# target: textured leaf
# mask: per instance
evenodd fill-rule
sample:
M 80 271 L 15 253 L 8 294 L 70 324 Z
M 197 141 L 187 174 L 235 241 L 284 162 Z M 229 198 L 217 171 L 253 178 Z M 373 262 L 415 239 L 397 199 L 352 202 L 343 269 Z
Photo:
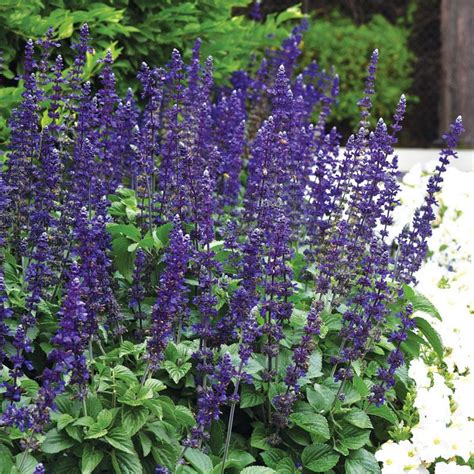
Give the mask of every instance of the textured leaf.
M 96 449 L 90 444 L 86 444 L 83 449 L 82 453 L 81 464 L 81 470 L 82 474 L 91 474 L 94 470 L 100 463 L 102 460 L 104 455 L 103 452 Z
M 124 407 L 122 413 L 122 426 L 131 437 L 138 432 L 142 428 L 146 422 L 148 418 L 149 412 L 147 408 L 143 407 Z
M 134 455 L 136 454 L 134 448 L 132 440 L 130 436 L 125 429 L 121 427 L 113 428 L 104 439 L 112 446 L 118 450 L 122 451 L 126 453 Z
M 328 423 L 325 417 L 321 415 L 314 413 L 293 413 L 290 417 L 291 421 L 304 430 L 316 436 L 320 440 L 326 440 L 330 438 L 330 435 Z
M 282 459 L 278 462 L 276 467 L 275 469 L 278 474 L 296 474 L 300 472 L 297 468 L 296 469 L 295 463 L 291 458 L 287 457 L 283 459 Z
M 391 409 L 385 405 L 378 407 L 374 405 L 369 405 L 366 411 L 368 415 L 376 416 L 384 419 L 394 425 L 398 423 L 398 419 L 396 413 Z
M 15 465 L 19 474 L 33 474 L 35 469 L 38 462 L 31 454 L 27 454 L 24 457 L 24 453 L 19 453 L 15 458 Z M 7 474 L 12 474 L 12 470 L 4 473 Z M 21 469 L 19 468 L 21 463 Z
M 188 373 L 192 366 L 192 364 L 187 362 L 179 366 L 174 363 L 170 361 L 165 361 L 163 364 L 163 368 L 167 371 L 172 380 L 177 383 Z
M 436 318 L 441 321 L 442 320 L 441 316 L 439 312 L 430 300 L 421 293 L 415 289 L 407 285 L 404 285 L 404 290 L 405 296 L 412 305 L 414 312 L 419 311 L 424 312 Z
M 316 411 L 321 412 L 325 412 L 329 410 L 332 405 L 333 401 L 335 397 L 335 392 L 329 388 L 323 385 L 315 384 L 314 389 L 310 388 L 306 388 L 306 395 L 309 403 Z
M 154 443 L 151 450 L 154 460 L 157 464 L 161 464 L 169 469 L 174 469 L 178 460 L 181 451 L 181 447 L 178 445 L 173 445 L 169 443 L 163 441 L 158 443 Z
M 177 405 L 175 409 L 175 416 L 177 421 L 181 426 L 188 427 L 194 426 L 196 422 L 194 417 L 191 411 L 186 407 L 179 405 Z
M 272 448 L 260 454 L 266 466 L 273 468 L 275 468 L 278 462 L 279 461 L 287 456 L 287 454 L 283 450 L 276 448 Z
M 57 427 L 58 431 L 60 431 L 75 420 L 71 415 L 67 414 L 61 414 L 61 415 L 57 423 Z
M 342 430 L 338 431 L 340 437 L 340 441 L 341 445 L 351 450 L 358 449 L 364 446 L 369 440 L 370 434 L 370 430 L 366 430 L 358 428 L 352 425 L 344 423 Z
M 143 455 L 145 458 L 151 452 L 152 442 L 152 441 L 149 436 L 144 433 L 141 431 L 138 433 L 142 449 Z
M 345 470 L 346 474 L 379 474 L 381 471 L 378 463 L 373 454 L 364 449 L 360 449 L 350 453 L 345 462 Z
M 372 424 L 368 415 L 363 411 L 359 409 L 354 408 L 349 412 L 344 415 L 343 420 L 359 428 L 373 428 Z
M 66 435 L 61 432 L 59 432 L 55 429 L 51 429 L 47 434 L 41 446 L 42 452 L 49 454 L 53 454 L 58 453 L 71 447 L 75 444 L 74 440 L 73 440 Z
M 339 460 L 339 456 L 329 445 L 318 443 L 314 443 L 314 444 L 305 448 L 302 454 L 302 460 L 303 466 L 313 472 L 326 472 L 335 466 Z
M 444 351 L 443 344 L 439 335 L 434 329 L 428 321 L 420 317 L 415 317 L 414 320 L 416 323 L 417 327 L 427 340 L 440 359 L 442 359 L 444 355 Z
M 261 466 L 249 466 L 251 467 L 247 467 L 241 471 L 241 474 L 276 474 L 276 471 L 270 468 Z
M 246 384 L 242 386 L 240 402 L 240 408 L 248 408 L 260 405 L 264 402 L 265 398 L 264 393 L 256 392 L 253 387 Z
M 185 453 L 185 458 L 199 473 L 203 474 L 207 474 L 212 472 L 213 467 L 211 459 L 206 454 L 201 451 L 197 449 L 188 448 Z
M 116 474 L 143 474 L 143 468 L 137 455 L 121 451 L 113 450 L 111 458 L 112 458 L 112 463 Z

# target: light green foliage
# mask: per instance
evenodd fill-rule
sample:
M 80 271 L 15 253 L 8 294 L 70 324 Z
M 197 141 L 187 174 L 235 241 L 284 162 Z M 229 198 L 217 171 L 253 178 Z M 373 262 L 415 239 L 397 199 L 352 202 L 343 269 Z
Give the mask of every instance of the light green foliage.
M 87 22 L 92 33 L 92 44 L 94 51 L 86 68 L 86 75 L 92 75 L 98 71 L 97 60 L 102 57 L 107 49 L 111 49 L 116 63 L 114 69 L 119 78 L 118 84 L 133 85 L 136 71 L 143 60 L 156 67 L 167 63 L 173 48 L 178 48 L 189 58 L 194 40 L 199 37 L 203 40 L 202 52 L 204 56 L 213 55 L 215 66 L 214 78 L 218 82 L 228 78 L 233 71 L 248 67 L 252 52 L 256 63 L 266 48 L 276 48 L 288 34 L 295 20 L 302 18 L 299 7 L 292 7 L 279 14 L 269 15 L 264 24 L 257 23 L 241 15 L 234 15 L 235 8 L 248 6 L 252 0 L 160 0 L 153 2 L 146 0 L 123 0 L 104 2 L 92 2 L 85 0 L 56 0 L 45 2 L 37 0 L 20 1 L 14 0 L 0 0 L 0 40 L 3 62 L 1 74 L 9 82 L 0 88 L 0 143 L 5 141 L 7 134 L 7 118 L 12 107 L 19 102 L 21 90 L 13 79 L 21 72 L 24 46 L 26 39 L 40 39 L 51 25 L 55 30 L 55 38 L 75 40 L 80 25 Z M 67 47 L 62 47 L 59 51 L 69 63 L 73 52 Z
M 357 124 L 358 116 L 357 102 L 363 93 L 366 67 L 372 51 L 377 48 L 381 51 L 377 74 L 376 93 L 373 101 L 374 107 L 373 114 L 375 118 L 392 115 L 401 94 L 408 91 L 412 81 L 411 77 L 413 54 L 408 48 L 409 28 L 402 22 L 394 25 L 380 15 L 376 15 L 367 23 L 358 26 L 351 20 L 334 12 L 329 18 L 313 18 L 310 30 L 305 34 L 303 51 L 305 64 L 315 59 L 321 67 L 328 69 L 333 66 L 340 78 L 341 89 L 338 106 L 333 110 L 334 118 L 339 121 L 347 121 L 353 126 Z M 416 97 L 409 97 L 409 102 L 413 103 Z

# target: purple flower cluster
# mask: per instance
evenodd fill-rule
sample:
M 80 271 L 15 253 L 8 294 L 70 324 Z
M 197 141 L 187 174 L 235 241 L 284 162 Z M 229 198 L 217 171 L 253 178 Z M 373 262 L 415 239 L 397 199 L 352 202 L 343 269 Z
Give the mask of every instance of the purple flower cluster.
M 460 118 L 452 125 L 425 200 L 409 226 L 398 237 L 395 257 L 387 239 L 398 197 L 396 144 L 407 104 L 402 95 L 390 127 L 381 119 L 370 125 L 378 51 L 370 59 L 357 132 L 348 139 L 344 154 L 339 153 L 341 134 L 326 126 L 339 91 L 339 77 L 311 62 L 294 78 L 305 23 L 296 27 L 278 51 L 269 51 L 254 74 L 240 70 L 231 76 L 232 89 L 214 84 L 212 58 L 200 60 L 201 40 L 196 41 L 188 64 L 176 49 L 163 69 L 142 64 L 138 73 L 139 98 L 130 90 L 120 97 L 110 50 L 99 62 L 98 84 L 83 80 L 89 45 L 89 28 L 83 25 L 69 72 L 60 55 L 53 57 L 58 44 L 51 29 L 40 42 L 26 42 L 22 103 L 11 113 L 9 150 L 0 177 L 0 364 L 6 366 L 7 378 L 2 384 L 3 411 L 0 423 L 34 434 L 44 431 L 58 395 L 74 385 L 77 398 L 86 398 L 91 375 L 84 352 L 117 344 L 119 337 L 132 334 L 139 344 L 145 337 L 145 377 L 161 368 L 169 342 L 190 344 L 196 390 L 195 423 L 184 445 L 199 448 L 209 437 L 210 425 L 229 411 L 227 454 L 241 383 L 254 384 L 265 392 L 265 419 L 279 432 L 286 427 L 296 401 L 302 396 L 312 354 L 316 350 L 324 315 L 341 315 L 342 327 L 329 361 L 340 390 L 353 376 L 353 364 L 362 361 L 383 335 L 396 347 L 379 371 L 370 400 L 382 404 L 404 360 L 401 346 L 414 328 L 413 308 L 404 301 L 394 330 L 387 331 L 393 306 L 403 300 L 402 284 L 411 284 L 426 254 L 436 205 L 436 195 L 463 128 Z M 60 308 L 53 317 L 57 323 L 42 373 L 36 367 L 37 330 L 51 321 L 51 308 Z M 307 312 L 296 339 L 289 336 L 294 306 Z M 41 382 L 35 399 L 26 398 L 20 381 L 26 376 Z M 284 388 L 268 402 L 272 383 L 280 381 Z M 291 349 L 291 361 L 282 368 L 283 348 Z M 106 228 L 112 218 L 117 220 L 118 238 Z M 22 299 L 8 298 L 21 287 Z M 168 473 L 169 469 L 158 464 L 155 473 Z M 156 298 L 149 314 L 147 301 Z M 249 375 L 260 364 L 257 377 Z
M 187 291 L 184 280 L 191 252 L 189 237 L 183 234 L 180 220 L 175 218 L 173 231 L 171 231 L 169 245 L 164 258 L 165 270 L 160 279 L 156 301 L 152 309 L 151 320 L 150 337 L 147 342 L 147 359 L 151 370 L 156 370 L 163 359 L 165 349 L 172 335 L 173 327 L 180 331 L 187 315 Z

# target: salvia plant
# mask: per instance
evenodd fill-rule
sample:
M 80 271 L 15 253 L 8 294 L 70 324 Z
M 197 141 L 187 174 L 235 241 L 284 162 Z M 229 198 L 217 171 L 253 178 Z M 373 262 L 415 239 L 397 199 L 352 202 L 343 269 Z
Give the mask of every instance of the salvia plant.
M 217 87 L 213 81 L 213 60 L 200 57 L 201 42 L 197 39 L 189 63 L 175 50 L 164 69 L 142 64 L 137 74 L 141 94 L 119 95 L 110 52 L 105 55 L 97 82 L 84 82 L 83 73 L 89 48 L 89 26 L 82 25 L 72 64 L 65 66 L 52 32 L 43 40 L 26 44 L 22 102 L 11 114 L 9 144 L 2 157 L 0 205 L 1 274 L 0 279 L 0 472 L 5 473 L 214 473 L 379 472 L 372 451 L 389 437 L 388 430 L 402 422 L 397 411 L 410 387 L 406 364 L 428 344 L 442 357 L 441 341 L 426 319 L 416 316 L 415 310 L 438 313 L 414 288 L 436 214 L 436 195 L 463 128 L 459 117 L 445 135 L 439 163 L 411 223 L 393 242 L 389 234 L 398 194 L 396 144 L 406 106 L 403 95 L 389 124 L 370 119 L 379 52 L 373 51 L 361 100 L 359 126 L 341 151 L 339 131 L 326 127 L 326 120 L 338 99 L 339 77 L 313 63 L 300 70 L 297 65 L 303 25 L 296 27 L 278 50 L 269 51 L 255 74 L 236 70 L 228 80 L 232 87 Z

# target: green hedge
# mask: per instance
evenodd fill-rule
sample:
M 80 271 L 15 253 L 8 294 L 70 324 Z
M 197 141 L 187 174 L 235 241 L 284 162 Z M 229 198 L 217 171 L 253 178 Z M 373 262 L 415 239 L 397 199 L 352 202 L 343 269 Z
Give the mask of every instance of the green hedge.
M 380 56 L 377 74 L 376 94 L 374 100 L 374 117 L 389 116 L 394 110 L 401 94 L 408 91 L 412 82 L 412 67 L 413 53 L 409 50 L 408 41 L 410 30 L 406 23 L 392 24 L 380 15 L 376 15 L 367 23 L 358 26 L 351 20 L 334 12 L 330 17 L 322 19 L 314 18 L 311 23 L 311 28 L 304 36 L 304 63 L 316 58 L 319 64 L 327 69 L 333 66 L 340 77 L 341 87 L 339 105 L 334 110 L 334 119 L 338 121 L 346 121 L 353 126 L 357 124 L 357 102 L 360 98 L 364 87 L 365 69 L 373 49 L 379 48 Z M 409 103 L 416 101 L 416 97 L 409 97 Z

